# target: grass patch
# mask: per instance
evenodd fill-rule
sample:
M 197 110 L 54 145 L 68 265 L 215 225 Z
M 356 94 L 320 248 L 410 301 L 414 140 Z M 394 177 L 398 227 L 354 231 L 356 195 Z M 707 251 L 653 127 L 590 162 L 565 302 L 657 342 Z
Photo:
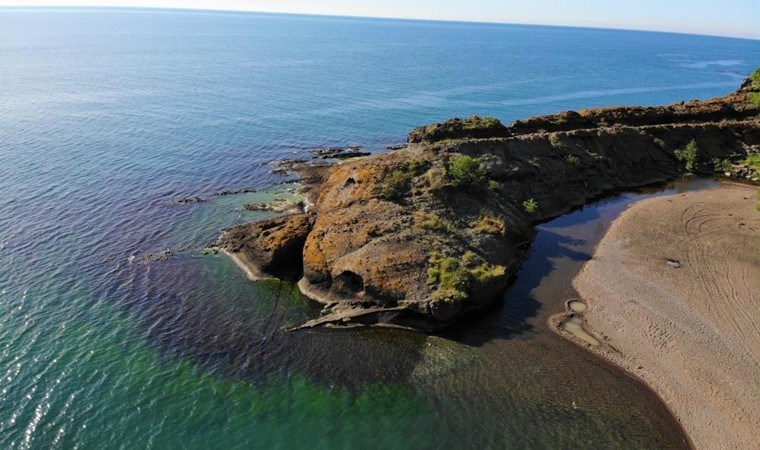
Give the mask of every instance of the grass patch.
M 468 251 L 461 258 L 445 257 L 438 253 L 429 254 L 428 285 L 438 285 L 431 297 L 436 300 L 455 301 L 465 300 L 468 296 L 468 291 L 476 284 L 481 284 L 505 275 L 506 271 L 504 266 L 490 264 L 486 262 L 479 264 L 475 264 L 476 257 L 474 253 Z
M 752 88 L 755 90 L 760 90 L 760 69 L 756 69 L 750 76 L 752 84 Z M 748 94 L 748 98 L 751 104 L 757 107 L 760 107 L 760 92 L 751 92 Z
M 684 166 L 687 171 L 692 172 L 696 166 L 698 159 L 698 146 L 695 140 L 692 139 L 687 145 L 684 149 L 679 149 L 674 152 L 676 158 L 680 161 L 684 163 Z
M 397 166 L 398 167 L 387 174 L 382 181 L 378 195 L 382 198 L 388 200 L 397 199 L 403 197 L 409 190 L 413 180 L 428 164 L 427 160 L 418 158 L 414 158 L 405 161 Z
M 503 236 L 506 232 L 506 227 L 503 221 L 500 217 L 488 214 L 483 214 L 474 222 L 472 224 L 473 229 L 479 232 L 496 236 Z
M 753 106 L 760 107 L 760 92 L 751 92 L 748 94 L 748 98 L 750 102 Z
M 415 220 L 415 225 L 420 228 L 426 230 L 449 234 L 455 233 L 458 229 L 456 225 L 435 215 L 422 212 L 418 212 L 414 214 Z
M 750 76 L 750 80 L 751 78 L 753 88 L 756 89 L 760 89 L 760 68 L 757 68 Z
M 756 172 L 760 172 L 760 154 L 753 154 L 748 156 L 744 163 L 746 165 L 752 170 Z
M 527 213 L 531 214 L 537 211 L 539 207 L 538 203 L 534 198 L 530 198 L 530 199 L 523 201 L 522 205 L 524 209 Z

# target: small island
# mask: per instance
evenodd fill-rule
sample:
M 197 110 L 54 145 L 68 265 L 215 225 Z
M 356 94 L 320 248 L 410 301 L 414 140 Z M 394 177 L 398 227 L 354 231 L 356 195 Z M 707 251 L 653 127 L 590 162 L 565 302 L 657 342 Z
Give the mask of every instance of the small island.
M 217 244 L 256 277 L 273 277 L 296 281 L 304 294 L 324 305 L 322 315 L 306 323 L 303 327 L 373 325 L 404 327 L 430 332 L 446 328 L 468 313 L 483 308 L 498 299 L 528 253 L 537 224 L 584 205 L 588 201 L 625 190 L 673 179 L 689 172 L 705 175 L 735 171 L 751 178 L 758 174 L 750 169 L 760 150 L 760 75 L 757 71 L 735 93 L 705 101 L 690 101 L 662 107 L 619 107 L 572 111 L 517 121 L 506 127 L 496 119 L 473 116 L 417 128 L 409 134 L 407 147 L 386 153 L 343 161 L 332 165 L 299 166 L 307 205 L 302 212 L 225 229 Z

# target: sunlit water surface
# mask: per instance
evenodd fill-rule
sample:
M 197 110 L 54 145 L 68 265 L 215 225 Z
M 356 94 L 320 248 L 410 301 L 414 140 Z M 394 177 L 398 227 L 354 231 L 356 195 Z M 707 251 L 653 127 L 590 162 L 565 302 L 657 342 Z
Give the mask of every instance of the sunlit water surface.
M 0 10 L 0 448 L 559 448 L 664 447 L 681 445 L 681 437 L 663 406 L 642 387 L 546 330 L 546 318 L 574 296 L 569 282 L 609 223 L 628 203 L 647 194 L 633 194 L 600 203 L 541 226 L 531 257 L 500 305 L 441 336 L 378 330 L 281 332 L 281 328 L 313 316 L 317 309 L 289 283 L 251 283 L 227 257 L 202 253 L 223 226 L 263 217 L 240 208 L 271 193 L 213 197 L 215 191 L 243 188 L 269 189 L 286 180 L 269 174 L 268 161 L 303 156 L 315 146 L 359 144 L 376 151 L 402 140 L 411 127 L 456 115 L 491 114 L 505 121 L 572 108 L 618 104 L 660 104 L 727 93 L 760 62 L 757 42 L 681 35 L 579 29 L 265 15 L 99 10 Z M 208 202 L 176 205 L 172 200 L 191 194 L 210 198 Z M 151 257 L 167 249 L 173 253 L 166 261 Z

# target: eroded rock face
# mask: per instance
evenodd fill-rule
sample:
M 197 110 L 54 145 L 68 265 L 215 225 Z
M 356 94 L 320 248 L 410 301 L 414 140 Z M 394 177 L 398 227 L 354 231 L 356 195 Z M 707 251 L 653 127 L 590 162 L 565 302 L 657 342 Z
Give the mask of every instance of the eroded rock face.
M 225 229 L 223 234 L 219 241 L 219 245 L 229 252 L 239 254 L 246 263 L 253 265 L 257 272 L 283 279 L 295 281 L 300 278 L 302 271 L 301 256 L 304 244 L 313 224 L 313 216 L 305 214 L 294 214 L 232 227 Z
M 298 279 L 302 292 L 325 305 L 323 315 L 305 326 L 365 324 L 399 325 L 430 331 L 448 326 L 468 312 L 489 304 L 499 297 L 525 257 L 538 222 L 558 216 L 598 196 L 670 179 L 684 173 L 684 164 L 674 154 L 693 140 L 700 148 L 694 171 L 711 172 L 713 158 L 744 159 L 750 149 L 760 146 L 760 110 L 746 98 L 753 87 L 745 84 L 740 91 L 722 98 L 655 108 L 614 108 L 570 112 L 517 122 L 508 128 L 481 117 L 415 129 L 410 135 L 408 148 L 366 158 L 353 160 L 322 169 L 318 184 L 309 187 L 314 206 L 309 213 L 283 217 L 227 229 L 220 243 L 228 252 L 241 253 L 262 271 L 281 278 Z

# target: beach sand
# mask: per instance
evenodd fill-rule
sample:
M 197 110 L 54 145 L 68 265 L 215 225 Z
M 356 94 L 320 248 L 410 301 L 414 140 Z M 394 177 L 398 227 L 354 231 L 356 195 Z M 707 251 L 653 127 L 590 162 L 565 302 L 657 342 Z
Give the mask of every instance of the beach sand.
M 596 346 L 583 345 L 611 360 L 647 383 L 670 408 L 698 449 L 760 449 L 760 213 L 757 209 L 756 188 L 734 184 L 723 184 L 719 188 L 645 200 L 634 204 L 616 220 L 598 246 L 592 259 L 586 263 L 572 283 L 589 309 L 581 313 L 584 328 L 601 342 Z

